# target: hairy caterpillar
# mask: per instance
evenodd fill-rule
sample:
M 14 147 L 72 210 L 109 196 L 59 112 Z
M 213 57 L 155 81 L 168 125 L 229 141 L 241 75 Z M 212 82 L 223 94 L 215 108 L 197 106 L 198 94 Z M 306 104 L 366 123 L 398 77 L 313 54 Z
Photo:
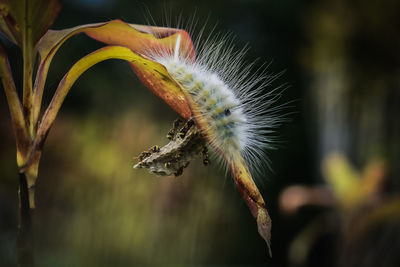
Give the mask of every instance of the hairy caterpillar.
M 262 173 L 262 167 L 269 163 L 264 150 L 273 148 L 274 137 L 271 136 L 275 128 L 284 120 L 279 111 L 281 107 L 272 107 L 272 105 L 280 96 L 276 89 L 266 94 L 265 89 L 277 76 L 268 75 L 261 69 L 252 74 L 253 64 L 245 64 L 244 59 L 247 48 L 236 51 L 232 43 L 232 38 L 226 37 L 207 38 L 203 45 L 198 37 L 195 42 L 196 60 L 192 59 L 187 53 L 181 53 L 181 50 L 188 50 L 181 43 L 181 36 L 179 35 L 174 45 L 170 45 L 169 49 L 157 49 L 151 48 L 146 51 L 147 56 L 165 66 L 169 73 L 192 97 L 200 109 L 201 116 L 206 123 L 209 144 L 220 153 L 228 155 L 239 152 L 253 172 L 258 174 Z

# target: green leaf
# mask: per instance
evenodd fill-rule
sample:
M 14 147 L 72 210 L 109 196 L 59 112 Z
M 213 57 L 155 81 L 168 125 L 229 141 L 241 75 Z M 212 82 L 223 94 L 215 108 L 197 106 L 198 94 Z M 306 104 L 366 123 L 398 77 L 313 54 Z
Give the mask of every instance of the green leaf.
M 1 14 L 0 19 L 0 29 L 9 40 L 17 44 L 21 47 L 23 47 L 23 42 L 29 43 L 33 49 L 34 46 L 48 29 L 51 25 L 59 12 L 61 7 L 58 0 L 0 0 L 0 10 Z
M 18 24 L 17 23 L 16 19 L 15 14 L 12 14 L 12 11 L 9 6 L 4 4 L 5 1 L 1 1 L 0 4 L 0 30 L 7 39 L 16 44 L 20 44 L 22 39 L 20 33 L 20 29 Z
M 60 5 L 58 0 L 0 0 L 0 29 L 8 39 L 21 47 L 23 55 L 23 111 L 27 122 L 30 135 L 34 137 L 36 122 L 33 121 L 33 115 L 32 111 L 33 107 L 32 77 L 33 63 L 36 55 L 34 49 L 36 44 L 53 22 L 60 9 Z
M 18 95 L 12 75 L 7 55 L 1 44 L 0 45 L 0 76 L 7 100 L 10 112 L 13 127 L 17 145 L 17 162 L 18 166 L 22 165 L 26 156 L 28 152 L 30 140 L 28 131 L 23 114 L 21 103 L 19 99 Z

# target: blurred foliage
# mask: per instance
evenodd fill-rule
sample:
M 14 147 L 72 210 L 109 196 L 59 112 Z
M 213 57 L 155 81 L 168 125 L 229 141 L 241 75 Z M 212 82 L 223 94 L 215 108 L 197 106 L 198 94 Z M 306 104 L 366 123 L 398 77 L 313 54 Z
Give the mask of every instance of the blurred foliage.
M 132 168 L 135 156 L 152 145 L 167 143 L 165 136 L 177 115 L 141 85 L 126 63 L 114 60 L 102 63 L 85 73 L 73 87 L 48 137 L 40 167 L 40 178 L 37 185 L 37 207 L 35 221 L 37 263 L 41 266 L 99 266 L 160 265 L 183 266 L 207 265 L 287 266 L 395 266 L 397 252 L 400 247 L 398 218 L 392 216 L 398 207 L 398 195 L 400 183 L 400 126 L 398 119 L 400 112 L 399 52 L 400 36 L 399 2 L 394 0 L 383 1 L 260 1 L 149 1 L 145 4 L 133 1 L 83 0 L 62 1 L 63 7 L 52 28 L 59 29 L 117 18 L 134 23 L 149 24 L 148 9 L 157 24 L 162 24 L 166 12 L 173 24 L 180 14 L 184 20 L 196 13 L 200 29 L 208 18 L 205 30 L 209 32 L 217 21 L 216 32 L 233 31 L 239 47 L 248 42 L 251 47 L 247 59 L 261 58 L 260 63 L 273 61 L 269 71 L 276 73 L 286 68 L 286 73 L 274 86 L 287 82 L 291 85 L 285 92 L 282 103 L 295 99 L 291 122 L 277 132 L 283 142 L 280 149 L 270 153 L 273 173 L 267 173 L 262 191 L 273 220 L 272 246 L 274 258 L 268 259 L 263 241 L 254 230 L 255 224 L 231 180 L 214 164 L 206 168 L 199 161 L 190 165 L 181 178 L 160 178 Z M 370 214 L 373 225 L 352 243 L 341 241 L 341 210 L 328 205 L 334 193 L 323 191 L 321 205 L 303 207 L 290 217 L 278 211 L 278 199 L 282 190 L 294 184 L 326 188 L 322 161 L 337 150 L 346 160 L 340 160 L 328 167 L 340 179 L 352 176 L 351 186 L 343 185 L 344 194 L 355 192 L 357 202 L 366 195 L 359 195 L 360 179 L 372 159 L 381 158 L 385 163 L 384 181 L 377 191 L 386 202 L 378 202 Z M 4 94 L 0 94 L 0 265 L 13 266 L 15 262 L 17 203 L 17 167 L 15 161 L 15 144 Z M 55 56 L 46 85 L 44 99 L 47 104 L 61 77 L 81 57 L 102 45 L 84 36 L 78 36 L 68 41 Z M 15 77 L 22 77 L 21 59 L 15 47 L 8 43 L 7 47 Z M 308 248 L 307 242 L 313 242 L 302 261 L 292 262 L 290 248 L 296 245 L 300 251 Z M 354 230 L 350 219 L 348 232 Z M 357 218 L 359 209 L 351 213 Z
M 310 205 L 328 207 L 332 209 L 331 214 L 318 216 L 314 219 L 299 233 L 290 246 L 289 259 L 294 266 L 305 266 L 312 247 L 319 243 L 321 237 L 330 232 L 335 232 L 338 237 L 336 241 L 341 243 L 335 247 L 339 256 L 336 260 L 339 266 L 369 265 L 396 266 L 400 259 L 395 249 L 400 245 L 400 240 L 396 237 L 388 235 L 387 233 L 398 233 L 400 229 L 400 194 L 389 195 L 382 191 L 382 186 L 387 178 L 385 174 L 386 170 L 384 163 L 379 159 L 372 159 L 361 173 L 355 170 L 344 156 L 338 153 L 331 153 L 323 162 L 326 186 L 290 186 L 282 192 L 280 199 L 281 210 L 285 213 L 292 214 L 304 206 Z M 369 246 L 368 250 L 375 249 L 379 251 L 385 249 L 384 256 L 378 253 L 370 255 L 367 262 L 364 258 L 362 245 L 374 235 L 377 242 Z

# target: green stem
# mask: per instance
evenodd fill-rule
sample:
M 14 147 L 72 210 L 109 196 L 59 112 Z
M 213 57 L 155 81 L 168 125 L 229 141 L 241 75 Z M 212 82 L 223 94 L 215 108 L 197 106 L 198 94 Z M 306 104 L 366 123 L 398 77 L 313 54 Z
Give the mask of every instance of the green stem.
M 32 223 L 32 219 L 33 209 L 30 209 L 29 200 L 29 194 L 28 190 L 27 179 L 25 173 L 19 173 L 19 190 L 18 194 L 19 206 L 19 211 L 18 234 L 18 266 L 34 266 L 34 249 L 33 240 Z

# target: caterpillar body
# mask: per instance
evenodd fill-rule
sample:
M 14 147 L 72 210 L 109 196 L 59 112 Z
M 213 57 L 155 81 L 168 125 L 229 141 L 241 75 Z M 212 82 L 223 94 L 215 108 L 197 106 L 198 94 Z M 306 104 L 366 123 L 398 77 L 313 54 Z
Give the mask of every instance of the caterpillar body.
M 195 61 L 184 53 L 180 53 L 181 48 L 181 37 L 179 34 L 174 46 L 167 50 L 149 50 L 148 55 L 154 60 L 164 65 L 168 72 L 195 101 L 208 128 L 208 140 L 212 147 L 225 155 L 240 153 L 252 171 L 257 173 L 268 161 L 265 153 L 266 149 L 273 147 L 273 139 L 270 135 L 283 120 L 279 112 L 280 108 L 271 106 L 279 97 L 275 90 L 265 94 L 265 89 L 276 76 L 270 76 L 261 71 L 251 74 L 253 64 L 246 65 L 243 59 L 245 55 L 246 48 L 236 52 L 229 38 L 212 39 L 208 38 L 204 45 L 195 44 L 197 52 Z

